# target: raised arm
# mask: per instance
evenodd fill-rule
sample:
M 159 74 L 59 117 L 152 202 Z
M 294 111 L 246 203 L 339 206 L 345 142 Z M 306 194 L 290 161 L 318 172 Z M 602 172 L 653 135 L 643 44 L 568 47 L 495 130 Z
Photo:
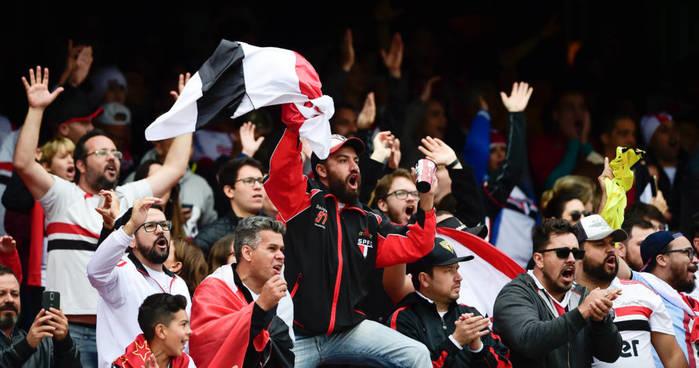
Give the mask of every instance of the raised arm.
M 506 158 L 501 167 L 496 170 L 488 179 L 487 185 L 484 189 L 487 198 L 495 204 L 502 207 L 509 197 L 510 193 L 522 176 L 527 159 L 526 142 L 526 125 L 524 111 L 525 110 L 533 90 L 527 83 L 522 82 L 513 84 L 512 90 L 509 96 L 502 92 L 500 94 L 503 102 L 509 113 L 509 129 Z
M 35 161 L 35 153 L 38 143 L 42 117 L 45 110 L 64 89 L 60 87 L 50 93 L 48 88 L 49 78 L 49 69 L 37 66 L 36 73 L 33 69 L 29 69 L 29 81 L 23 76 L 22 81 L 26 91 L 29 108 L 19 135 L 13 161 L 14 168 L 35 199 L 41 199 L 53 184 L 53 178 L 40 164 Z
M 276 206 L 283 221 L 287 221 L 308 205 L 310 204 L 310 199 L 311 195 L 307 192 L 307 183 L 306 178 L 303 174 L 301 151 L 302 151 L 302 145 L 299 136 L 298 128 L 290 127 L 285 130 L 270 159 L 270 166 L 269 179 L 264 183 L 265 190 L 271 201 Z
M 192 143 L 192 133 L 186 133 L 175 138 L 167 153 L 165 160 L 161 169 L 145 179 L 150 184 L 153 196 L 160 197 L 170 190 L 180 179 L 184 175 L 188 165 L 189 161 Z

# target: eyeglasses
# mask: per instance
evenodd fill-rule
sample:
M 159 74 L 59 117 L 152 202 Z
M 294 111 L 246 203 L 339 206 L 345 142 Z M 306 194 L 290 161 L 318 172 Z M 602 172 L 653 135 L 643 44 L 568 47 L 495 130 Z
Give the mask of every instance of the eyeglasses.
M 590 211 L 579 211 L 575 210 L 577 211 L 572 211 L 570 214 L 572 221 L 576 222 L 580 220 L 583 217 L 587 217 L 591 215 L 593 213 Z
M 663 252 L 664 254 L 673 253 L 683 253 L 691 260 L 698 255 L 697 254 L 696 252 L 692 247 L 688 247 L 688 248 L 672 250 L 669 250 L 665 252 Z
M 247 177 L 245 178 L 239 179 L 234 182 L 241 182 L 246 185 L 251 186 L 252 186 L 256 183 L 259 183 L 261 186 L 264 182 L 265 177 Z
M 123 153 L 117 150 L 104 149 L 100 149 L 86 154 L 86 157 L 94 154 L 96 156 L 102 158 L 102 157 L 106 157 L 111 154 L 112 155 L 117 159 L 120 160 L 123 158 Z
M 538 253 L 555 252 L 557 257 L 560 259 L 567 259 L 571 253 L 572 253 L 575 260 L 582 260 L 585 254 L 585 250 L 577 248 L 572 248 L 563 247 L 559 248 L 556 248 L 539 251 Z
M 398 199 L 402 200 L 406 199 L 409 195 L 413 197 L 414 198 L 418 198 L 419 196 L 419 192 L 417 191 L 395 190 L 397 191 L 395 191 L 387 194 L 386 197 L 393 195 Z
M 170 231 L 172 226 L 171 221 L 154 221 L 150 222 L 145 222 L 136 229 L 137 232 L 142 226 L 146 232 L 154 232 L 159 225 L 163 232 L 164 231 Z

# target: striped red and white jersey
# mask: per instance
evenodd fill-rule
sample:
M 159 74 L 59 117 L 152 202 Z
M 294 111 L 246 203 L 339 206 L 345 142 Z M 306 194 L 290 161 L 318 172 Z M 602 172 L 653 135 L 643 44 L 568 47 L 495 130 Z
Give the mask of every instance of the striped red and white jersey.
M 622 289 L 622 293 L 613 303 L 615 315 L 614 322 L 620 332 L 623 342 L 621 355 L 615 363 L 605 363 L 595 359 L 592 366 L 597 367 L 638 368 L 655 367 L 651 339 L 651 331 L 675 336 L 671 318 L 661 298 L 649 288 L 641 282 L 629 280 L 622 280 L 615 278 L 610 287 Z
M 90 284 L 87 277 L 87 265 L 96 250 L 102 226 L 102 218 L 95 210 L 102 197 L 86 193 L 75 184 L 53 175 L 54 182 L 50 189 L 39 201 L 45 211 L 46 234 L 48 243 L 47 279 L 46 284 L 47 290 L 61 292 L 61 310 L 68 315 L 96 315 L 98 293 Z M 147 181 L 142 180 L 115 188 L 120 201 L 120 208 L 122 213 L 132 206 L 136 199 L 152 195 L 152 190 Z

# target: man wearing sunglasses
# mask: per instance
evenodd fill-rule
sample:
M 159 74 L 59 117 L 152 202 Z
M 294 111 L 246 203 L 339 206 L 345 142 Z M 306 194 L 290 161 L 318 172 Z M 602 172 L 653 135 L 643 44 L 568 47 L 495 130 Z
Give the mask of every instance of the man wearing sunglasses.
M 186 313 L 190 316 L 191 300 L 187 285 L 183 279 L 171 272 L 163 265 L 169 254 L 171 222 L 167 220 L 163 211 L 157 207 L 161 200 L 151 197 L 147 197 L 136 201 L 133 208 L 128 210 L 122 217 L 114 221 L 119 212 L 116 200 L 107 200 L 109 204 L 104 206 L 105 227 L 100 245 L 87 266 L 87 273 L 89 281 L 99 294 L 97 313 L 97 346 L 99 367 L 111 367 L 111 363 L 124 353 L 124 349 L 142 332 L 137 321 L 139 307 L 148 296 L 158 293 L 180 294 L 187 299 Z M 103 193 L 109 198 L 113 194 Z
M 623 367 L 636 368 L 646 366 L 652 361 L 653 349 L 658 352 L 663 367 L 687 367 L 686 360 L 674 338 L 674 333 L 670 317 L 660 297 L 645 286 L 638 282 L 621 281 L 617 276 L 619 264 L 615 249 L 615 243 L 627 240 L 627 233 L 621 229 L 613 230 L 600 215 L 595 214 L 581 219 L 578 225 L 578 238 L 585 252 L 584 257 L 576 269 L 576 282 L 590 290 L 597 289 L 617 289 L 622 291 L 621 295 L 614 300 L 613 305 L 615 316 L 614 322 L 619 330 L 623 340 L 622 351 L 618 360 L 610 364 L 595 359 L 592 367 Z
M 667 231 L 659 231 L 648 236 L 641 244 L 641 254 L 643 265 L 641 272 L 632 272 L 632 279 L 643 283 L 660 296 L 671 318 L 677 343 L 692 367 L 699 364 L 699 349 L 697 345 L 699 341 L 699 301 L 686 294 L 692 292 L 695 287 L 695 275 L 699 261 L 697 254 L 689 240 L 682 233 Z M 662 366 L 658 356 L 654 354 L 654 358 L 657 367 Z
M 613 301 L 618 295 L 615 291 L 597 289 L 590 291 L 579 285 L 574 285 L 576 262 L 584 258 L 585 251 L 579 248 L 576 231 L 567 221 L 560 219 L 546 219 L 539 225 L 535 226 L 532 233 L 534 269 L 515 278 L 501 290 L 494 304 L 494 330 L 510 349 L 513 367 L 590 367 L 593 357 L 606 362 L 617 361 L 621 351 L 622 339 L 609 314 Z

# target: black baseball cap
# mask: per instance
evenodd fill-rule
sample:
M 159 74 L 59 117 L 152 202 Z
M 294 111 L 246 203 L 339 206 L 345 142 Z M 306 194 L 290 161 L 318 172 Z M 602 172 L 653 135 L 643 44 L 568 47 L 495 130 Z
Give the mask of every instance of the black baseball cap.
M 415 262 L 408 265 L 407 267 L 408 273 L 413 273 L 422 272 L 434 266 L 444 266 L 471 260 L 475 257 L 471 255 L 458 257 L 451 244 L 445 239 L 439 237 L 435 237 L 435 242 L 433 250 L 427 255 Z
M 654 264 L 656 256 L 662 252 L 667 247 L 669 243 L 678 238 L 684 236 L 681 232 L 659 231 L 649 235 L 642 242 L 640 247 L 643 266 L 640 271 L 644 271 Z

